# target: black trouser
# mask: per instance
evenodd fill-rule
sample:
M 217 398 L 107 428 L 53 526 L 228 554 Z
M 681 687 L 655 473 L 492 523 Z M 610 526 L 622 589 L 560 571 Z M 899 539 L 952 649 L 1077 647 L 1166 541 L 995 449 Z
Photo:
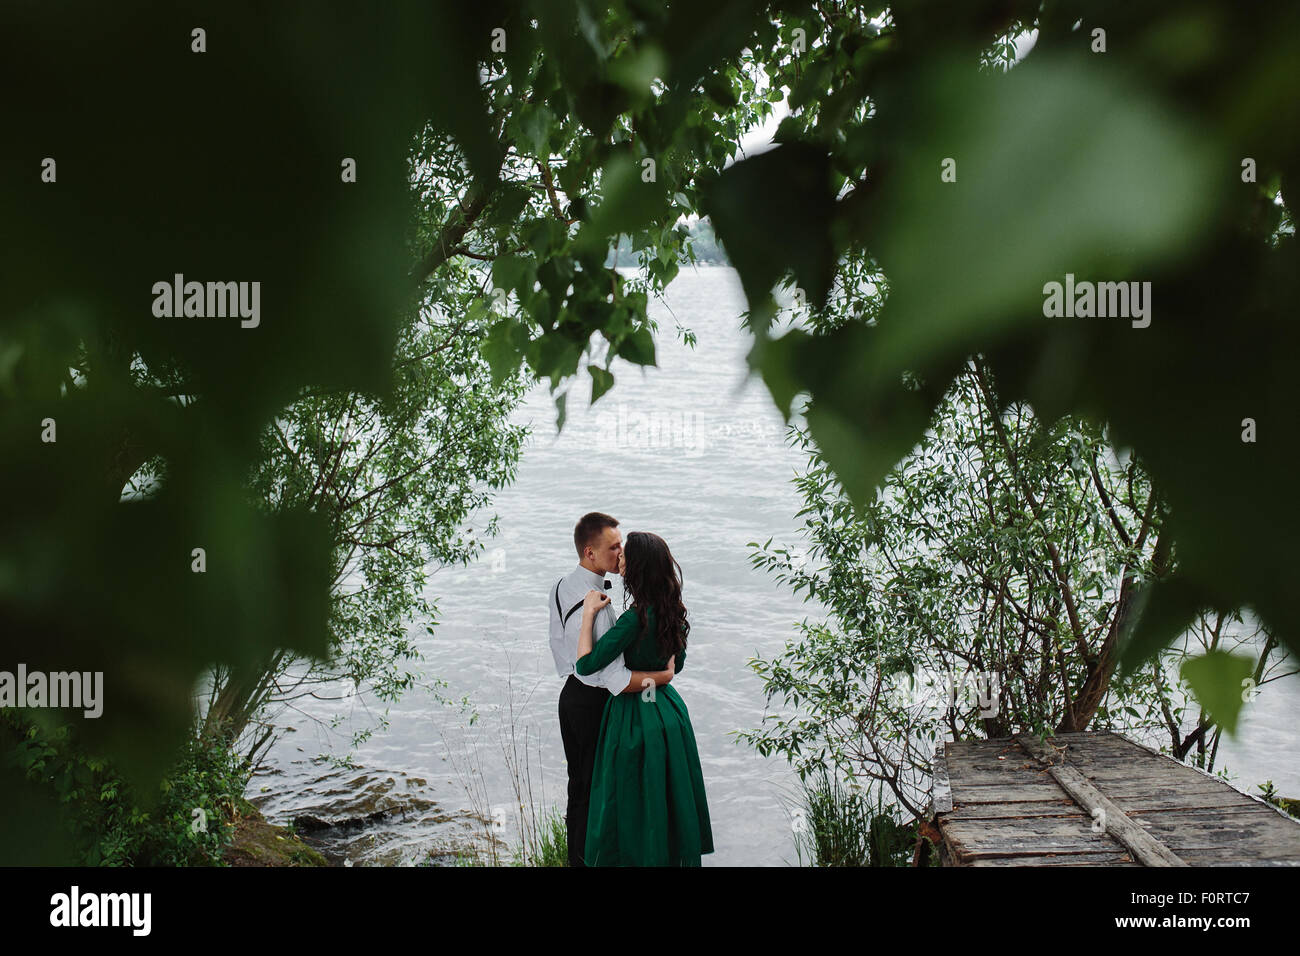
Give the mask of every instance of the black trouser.
M 568 768 L 568 796 L 566 820 L 569 865 L 573 867 L 585 866 L 584 857 L 591 786 L 598 738 L 605 707 L 611 696 L 606 688 L 589 686 L 570 673 L 559 697 L 559 717 L 562 740 Z

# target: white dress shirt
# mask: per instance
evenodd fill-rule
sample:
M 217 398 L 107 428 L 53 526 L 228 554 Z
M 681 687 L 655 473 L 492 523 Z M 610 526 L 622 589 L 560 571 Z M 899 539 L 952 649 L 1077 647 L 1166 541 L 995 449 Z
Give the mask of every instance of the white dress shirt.
M 631 681 L 631 671 L 626 667 L 622 655 L 604 668 L 590 675 L 577 675 L 575 669 L 583 612 L 582 608 L 575 610 L 564 624 L 557 609 L 557 585 L 551 585 L 547 595 L 550 623 L 550 643 L 558 675 L 563 678 L 571 674 L 584 683 L 596 687 L 605 687 L 613 695 L 621 694 Z M 558 582 L 558 605 L 566 614 L 593 589 L 604 593 L 605 575 L 578 565 Z M 596 613 L 593 623 L 593 648 L 599 637 L 617 622 L 611 601 Z

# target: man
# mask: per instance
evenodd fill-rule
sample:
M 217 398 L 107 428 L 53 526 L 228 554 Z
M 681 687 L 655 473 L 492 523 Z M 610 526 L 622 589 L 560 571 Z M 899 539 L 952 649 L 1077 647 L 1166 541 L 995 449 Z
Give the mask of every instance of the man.
M 568 799 L 566 815 L 569 866 L 584 867 L 585 836 L 595 756 L 604 709 L 610 695 L 640 691 L 651 682 L 660 687 L 672 680 L 673 660 L 667 670 L 656 672 L 629 671 L 621 657 L 594 674 L 579 677 L 574 670 L 585 595 L 593 589 L 602 591 L 611 587 L 604 574 L 617 572 L 622 546 L 617 520 L 606 514 L 595 512 L 584 515 L 574 528 L 574 542 L 579 558 L 578 565 L 549 590 L 550 643 L 559 676 L 566 679 L 559 700 L 560 729 L 568 768 Z M 594 619 L 592 636 L 594 642 L 617 621 L 611 602 L 599 611 Z

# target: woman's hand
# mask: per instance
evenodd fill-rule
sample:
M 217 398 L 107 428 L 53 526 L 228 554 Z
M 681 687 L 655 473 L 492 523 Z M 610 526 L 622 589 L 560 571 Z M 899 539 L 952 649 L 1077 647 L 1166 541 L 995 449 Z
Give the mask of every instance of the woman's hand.
M 610 602 L 609 596 L 602 591 L 593 589 L 588 591 L 584 599 L 584 615 L 593 615 Z
M 579 659 L 592 652 L 593 646 L 594 619 L 599 610 L 610 602 L 610 598 L 602 591 L 592 589 L 585 595 L 583 603 L 584 608 L 581 623 L 577 653 Z

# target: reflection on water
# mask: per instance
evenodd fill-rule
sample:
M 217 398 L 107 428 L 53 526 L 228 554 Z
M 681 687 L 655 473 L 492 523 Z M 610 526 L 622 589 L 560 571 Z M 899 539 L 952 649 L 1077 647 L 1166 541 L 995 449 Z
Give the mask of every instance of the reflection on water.
M 566 780 L 557 716 L 559 687 L 547 641 L 548 589 L 577 562 L 571 539 L 574 522 L 586 511 L 603 510 L 621 520 L 620 531 L 649 530 L 664 536 L 682 566 L 692 626 L 689 664 L 674 684 L 690 709 L 707 790 L 716 850 L 703 865 L 777 865 L 796 861 L 789 808 L 797 798 L 796 779 L 781 759 L 761 757 L 729 736 L 737 729 L 758 727 L 764 712 L 762 682 L 744 664 L 749 656 L 772 656 L 792 637 L 794 621 L 819 618 L 821 606 L 797 597 L 748 563 L 750 541 L 797 542 L 799 498 L 789 479 L 805 462 L 784 440 L 784 424 L 759 381 L 745 379 L 749 334 L 739 327 L 745 299 L 731 269 L 711 268 L 681 274 L 654 312 L 661 325 L 657 369 L 615 364 L 616 387 L 589 407 L 589 377 L 579 376 L 570 395 L 564 433 L 556 437 L 554 405 L 545 385 L 535 390 L 514 417 L 535 427 L 514 484 L 496 496 L 501 532 L 472 569 L 441 569 L 429 578 L 440 616 L 432 637 L 416 622 L 428 682 L 446 680 L 443 696 L 470 699 L 471 711 L 438 702 L 433 695 L 412 690 L 390 713 L 391 724 L 353 753 L 363 771 L 335 771 L 311 759 L 323 749 L 344 753 L 346 738 L 317 729 L 286 735 L 270 752 L 270 771 L 254 779 L 249 794 L 274 823 L 309 815 L 321 823 L 353 821 L 307 833 L 353 863 L 411 863 L 430 850 L 447 855 L 476 835 L 516 843 L 522 805 L 563 808 Z M 1270 776 L 1284 793 L 1300 796 L 1300 747 L 1290 721 L 1300 700 L 1300 677 L 1271 685 L 1246 711 L 1244 740 L 1225 742 L 1220 754 L 1246 790 Z M 313 716 L 370 722 L 374 714 L 332 711 L 313 701 Z M 694 351 L 672 336 L 677 322 L 697 333 Z M 614 577 L 613 601 L 622 608 L 621 582 Z

